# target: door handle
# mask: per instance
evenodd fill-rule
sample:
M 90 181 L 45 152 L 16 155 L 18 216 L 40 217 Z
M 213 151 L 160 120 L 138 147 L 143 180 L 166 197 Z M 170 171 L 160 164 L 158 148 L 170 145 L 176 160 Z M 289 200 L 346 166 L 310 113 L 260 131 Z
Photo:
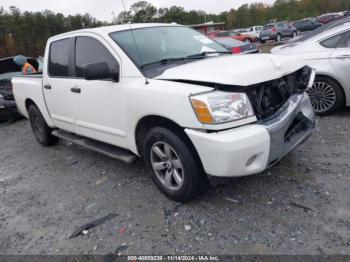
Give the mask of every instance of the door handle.
M 48 85 L 44 85 L 44 88 L 48 90 L 51 90 L 51 85 L 47 84 Z
M 76 93 L 81 93 L 81 89 L 77 87 L 72 87 L 71 90 L 71 92 Z

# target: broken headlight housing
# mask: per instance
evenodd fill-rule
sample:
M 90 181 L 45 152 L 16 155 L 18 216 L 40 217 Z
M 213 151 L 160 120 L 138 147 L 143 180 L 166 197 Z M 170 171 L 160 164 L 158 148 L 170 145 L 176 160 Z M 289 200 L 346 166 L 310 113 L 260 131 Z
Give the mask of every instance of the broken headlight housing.
M 211 92 L 193 96 L 190 97 L 191 103 L 199 121 L 204 124 L 221 124 L 234 121 L 242 120 L 250 117 L 254 117 L 255 115 L 253 108 L 248 97 L 245 93 L 231 93 L 219 91 Z

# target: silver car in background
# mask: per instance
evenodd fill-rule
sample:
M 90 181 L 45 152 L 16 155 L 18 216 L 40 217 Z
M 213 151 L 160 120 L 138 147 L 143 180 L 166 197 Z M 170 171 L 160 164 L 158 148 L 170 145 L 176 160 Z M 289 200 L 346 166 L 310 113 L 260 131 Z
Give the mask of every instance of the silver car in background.
M 283 38 L 295 38 L 297 35 L 297 29 L 291 25 L 287 22 L 275 22 L 277 23 L 273 23 L 265 25 L 260 33 L 259 38 L 260 43 L 265 43 L 266 41 L 273 40 L 277 42 L 281 42 Z
M 322 31 L 318 34 L 312 34 L 311 37 L 305 37 L 305 41 L 292 42 L 275 48 L 270 51 L 274 54 L 286 55 L 300 58 L 311 67 L 317 70 L 317 75 L 314 85 L 308 91 L 310 99 L 316 113 L 323 115 L 328 115 L 345 106 L 350 106 L 350 22 L 345 20 L 344 22 L 335 24 L 332 28 Z

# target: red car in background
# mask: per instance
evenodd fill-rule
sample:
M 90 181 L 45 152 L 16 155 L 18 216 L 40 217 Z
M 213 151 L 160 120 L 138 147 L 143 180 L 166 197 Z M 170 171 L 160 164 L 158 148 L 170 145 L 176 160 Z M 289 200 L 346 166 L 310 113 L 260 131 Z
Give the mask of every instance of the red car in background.
M 328 14 L 322 15 L 317 18 L 318 22 L 322 24 L 326 24 L 333 21 L 338 20 L 343 18 L 345 16 L 341 16 L 340 14 L 335 13 L 333 14 Z
M 257 42 L 257 40 L 255 36 L 251 35 L 242 34 L 234 32 L 228 31 L 213 31 L 215 32 L 208 33 L 207 36 L 212 39 L 223 38 L 227 38 L 227 37 L 231 38 L 247 43 Z

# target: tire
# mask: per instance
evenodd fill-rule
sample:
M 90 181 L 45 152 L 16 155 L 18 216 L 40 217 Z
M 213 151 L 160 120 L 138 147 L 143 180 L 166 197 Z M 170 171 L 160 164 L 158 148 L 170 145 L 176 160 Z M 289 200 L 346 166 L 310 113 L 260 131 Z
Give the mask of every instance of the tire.
M 147 167 L 152 173 L 152 179 L 161 192 L 170 199 L 179 202 L 187 202 L 192 200 L 206 190 L 209 184 L 208 180 L 204 173 L 200 160 L 195 151 L 188 143 L 184 135 L 177 135 L 168 129 L 161 127 L 155 127 L 150 130 L 146 136 L 143 145 L 143 157 Z
M 51 134 L 52 130 L 47 124 L 39 109 L 35 105 L 31 105 L 28 110 L 31 127 L 33 131 L 34 135 L 38 142 L 44 146 L 51 146 L 55 145 L 58 141 L 59 139 Z
M 261 45 L 262 44 L 265 44 L 267 42 L 264 40 L 260 40 Z
M 281 34 L 277 34 L 276 38 L 276 42 L 281 42 L 282 38 Z
M 335 112 L 345 106 L 345 97 L 342 88 L 337 81 L 331 78 L 323 76 L 317 76 L 315 80 L 314 84 L 308 91 L 311 103 L 313 107 L 316 114 L 321 115 L 329 115 Z
M 247 38 L 242 41 L 245 43 L 251 43 L 252 42 L 251 39 Z

